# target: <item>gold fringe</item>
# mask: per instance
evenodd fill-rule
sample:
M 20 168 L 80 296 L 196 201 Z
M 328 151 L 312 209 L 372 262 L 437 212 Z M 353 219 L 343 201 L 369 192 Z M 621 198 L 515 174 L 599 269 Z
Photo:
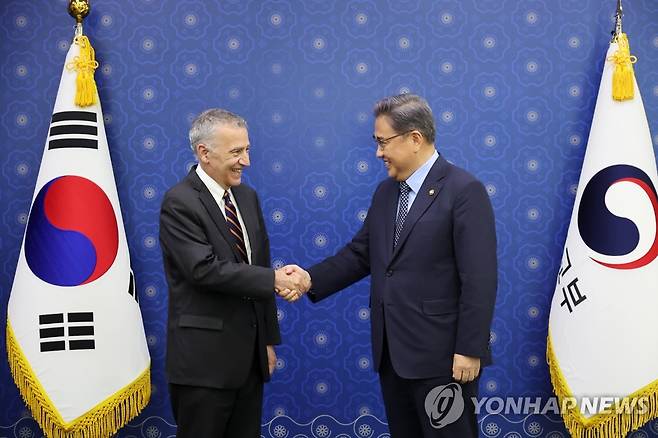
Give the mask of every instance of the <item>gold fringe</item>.
M 74 43 L 80 46 L 80 51 L 79 56 L 74 57 L 74 60 L 66 66 L 68 70 L 73 70 L 77 71 L 76 86 L 75 104 L 81 107 L 89 106 L 96 103 L 97 89 L 94 77 L 94 73 L 99 64 L 95 59 L 95 52 L 87 36 L 83 35 L 79 35 L 74 38 Z
M 579 438 L 624 437 L 630 432 L 639 428 L 648 422 L 658 417 L 658 379 L 643 388 L 625 397 L 620 404 L 614 404 L 608 409 L 589 418 L 583 416 L 578 406 L 568 403 L 566 399 L 572 399 L 573 395 L 560 368 L 552 346 L 550 333 L 547 339 L 547 356 L 552 384 L 555 392 L 560 402 L 561 411 L 564 422 L 572 437 Z M 641 398 L 647 404 L 640 404 Z
M 69 423 L 65 423 L 39 381 L 22 351 L 15 337 L 8 318 L 6 339 L 8 359 L 12 376 L 23 398 L 46 437 L 51 438 L 107 438 L 112 436 L 122 427 L 137 415 L 148 404 L 151 392 L 150 375 L 150 364 L 138 378 L 84 414 Z
M 613 74 L 612 92 L 614 100 L 620 101 L 631 100 L 634 98 L 634 85 L 635 81 L 633 64 L 637 62 L 637 57 L 630 54 L 630 49 L 628 39 L 626 33 L 622 33 L 614 38 L 618 45 L 618 51 L 607 60 L 615 63 L 615 68 Z

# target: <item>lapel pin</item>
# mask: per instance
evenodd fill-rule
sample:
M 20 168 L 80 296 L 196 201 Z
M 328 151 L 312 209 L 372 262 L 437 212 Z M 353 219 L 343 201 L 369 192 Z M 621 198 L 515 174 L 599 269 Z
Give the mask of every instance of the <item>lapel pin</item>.
M 435 190 L 434 189 L 430 189 L 428 193 L 430 195 L 428 196 L 433 196 L 435 194 Z

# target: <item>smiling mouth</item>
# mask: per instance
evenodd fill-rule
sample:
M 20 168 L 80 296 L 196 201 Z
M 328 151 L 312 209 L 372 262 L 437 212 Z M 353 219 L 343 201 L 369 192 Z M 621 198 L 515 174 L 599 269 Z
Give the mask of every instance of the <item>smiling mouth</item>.
M 234 169 L 230 169 L 234 172 L 240 174 L 242 173 L 242 169 L 240 168 L 232 168 Z

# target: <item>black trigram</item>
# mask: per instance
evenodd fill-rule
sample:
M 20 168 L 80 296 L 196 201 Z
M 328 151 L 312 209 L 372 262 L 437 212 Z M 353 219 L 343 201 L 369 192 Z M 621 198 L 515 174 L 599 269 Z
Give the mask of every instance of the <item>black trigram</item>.
M 56 149 L 75 148 L 98 149 L 98 138 L 97 115 L 95 112 L 82 111 L 66 111 L 53 114 L 49 135 L 48 150 Z
M 135 280 L 133 272 L 131 270 L 130 274 L 128 290 L 129 295 L 130 295 L 134 298 L 136 302 L 139 302 L 139 300 L 135 285 Z
M 93 318 L 93 312 L 72 312 L 66 314 L 68 320 L 64 322 L 64 313 L 39 315 L 39 327 L 40 351 L 45 352 L 69 350 L 86 350 L 95 349 Z

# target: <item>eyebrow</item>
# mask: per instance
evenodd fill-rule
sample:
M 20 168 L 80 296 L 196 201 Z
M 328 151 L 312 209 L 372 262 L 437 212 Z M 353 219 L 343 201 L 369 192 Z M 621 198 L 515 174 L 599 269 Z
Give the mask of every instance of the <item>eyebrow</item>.
M 244 149 L 250 148 L 250 144 L 246 144 L 248 145 L 236 146 L 233 147 L 228 151 L 232 152 Z

